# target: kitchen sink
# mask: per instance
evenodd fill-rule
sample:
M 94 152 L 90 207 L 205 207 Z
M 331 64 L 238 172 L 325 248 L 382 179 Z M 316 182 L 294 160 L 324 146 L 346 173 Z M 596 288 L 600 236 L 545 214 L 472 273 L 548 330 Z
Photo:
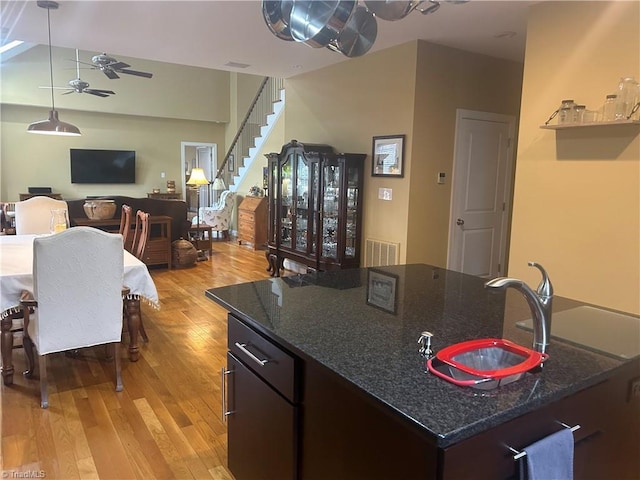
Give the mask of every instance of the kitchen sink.
M 428 369 L 437 376 L 457 385 L 487 390 L 496 388 L 518 380 L 523 377 L 526 373 L 539 367 L 549 356 L 503 339 L 495 339 L 489 338 L 462 342 L 445 348 L 437 353 L 436 357 L 428 360 L 427 365 Z

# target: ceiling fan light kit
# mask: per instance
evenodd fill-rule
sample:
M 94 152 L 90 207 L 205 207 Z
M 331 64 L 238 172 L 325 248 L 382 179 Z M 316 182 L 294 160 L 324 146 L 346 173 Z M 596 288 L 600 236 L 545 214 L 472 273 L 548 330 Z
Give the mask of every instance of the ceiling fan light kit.
M 320 1 L 306 0 L 262 0 L 262 12 L 266 25 L 275 36 L 286 41 L 295 41 L 314 48 L 325 47 L 333 51 L 339 52 L 348 57 L 357 57 L 366 54 L 374 44 L 377 34 L 376 18 L 388 21 L 395 21 L 406 17 L 411 11 L 416 10 L 425 15 L 436 12 L 440 7 L 440 2 L 456 4 L 466 3 L 470 0 L 412 0 L 408 1 L 394 0 L 364 0 L 364 6 L 358 5 L 358 1 L 348 0 Z
M 48 38 L 49 56 L 50 83 L 51 87 L 51 99 L 52 107 L 49 113 L 48 119 L 31 123 L 26 130 L 30 133 L 54 135 L 80 136 L 81 132 L 76 126 L 59 120 L 58 112 L 55 110 L 54 97 L 53 77 L 52 54 L 51 38 L 50 13 L 51 9 L 56 9 L 60 6 L 57 2 L 49 0 L 37 0 L 37 6 L 47 9 Z

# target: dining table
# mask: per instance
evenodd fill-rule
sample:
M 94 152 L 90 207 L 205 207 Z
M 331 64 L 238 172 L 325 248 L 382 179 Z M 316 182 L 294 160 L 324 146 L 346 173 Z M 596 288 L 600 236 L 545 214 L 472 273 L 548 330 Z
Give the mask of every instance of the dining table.
M 12 384 L 14 371 L 12 358 L 13 344 L 13 322 L 22 319 L 20 301 L 26 293 L 33 295 L 33 242 L 35 238 L 43 235 L 0 235 L 0 315 L 1 333 L 0 344 L 3 382 L 6 386 Z M 129 336 L 129 346 L 128 353 L 130 361 L 135 362 L 139 357 L 138 341 L 141 321 L 141 301 L 155 308 L 159 308 L 159 300 L 156 287 L 146 265 L 132 254 L 125 250 L 124 257 L 123 294 L 123 311 L 126 317 Z

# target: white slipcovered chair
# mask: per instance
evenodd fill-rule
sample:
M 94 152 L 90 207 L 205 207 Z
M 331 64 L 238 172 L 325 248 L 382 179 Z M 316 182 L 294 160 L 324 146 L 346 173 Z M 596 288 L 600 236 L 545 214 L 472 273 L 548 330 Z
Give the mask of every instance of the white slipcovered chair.
M 205 224 L 211 226 L 212 230 L 222 234 L 225 239 L 229 240 L 229 231 L 235 196 L 235 193 L 225 189 L 221 194 L 220 198 L 216 204 L 210 207 L 200 207 L 199 212 L 199 219 L 201 224 Z M 198 215 L 192 218 L 192 224 L 196 226 L 198 219 Z
M 39 358 L 41 408 L 48 408 L 46 355 L 53 353 L 106 344 L 113 344 L 116 379 L 116 391 L 122 391 L 120 356 L 119 347 L 122 333 L 123 317 L 122 291 L 124 268 L 122 235 L 104 232 L 90 227 L 75 227 L 50 236 L 35 238 L 33 246 L 33 271 L 34 285 L 33 298 L 23 298 L 22 307 L 24 317 L 25 335 L 23 341 L 29 365 L 26 376 L 32 376 L 34 364 L 34 346 Z
M 32 234 L 45 234 L 50 233 L 51 219 L 51 210 L 56 209 L 62 209 L 66 211 L 68 216 L 68 207 L 66 202 L 62 200 L 58 200 L 44 196 L 35 196 L 26 200 L 15 203 L 15 226 L 17 235 Z

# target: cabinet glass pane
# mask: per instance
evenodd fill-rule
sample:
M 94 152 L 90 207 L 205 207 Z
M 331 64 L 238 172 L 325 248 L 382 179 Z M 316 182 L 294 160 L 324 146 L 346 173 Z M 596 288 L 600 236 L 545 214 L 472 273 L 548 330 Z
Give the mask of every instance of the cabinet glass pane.
M 278 203 L 278 197 L 279 193 L 277 188 L 275 187 L 278 177 L 278 162 L 273 160 L 270 164 L 271 169 L 270 176 L 271 180 L 269 202 L 270 202 L 269 215 L 270 226 L 269 229 L 269 243 L 275 243 L 278 230 L 278 226 L 277 222 L 279 221 L 276 214 L 276 206 Z
M 346 204 L 345 246 L 345 258 L 354 258 L 356 255 L 357 247 L 356 243 L 357 237 L 358 218 L 357 214 L 358 210 L 359 196 L 358 183 L 359 185 L 358 169 L 353 167 L 347 167 L 347 177 L 348 181 L 347 186 L 346 198 L 347 206 Z
M 317 220 L 320 216 L 318 211 L 319 205 L 317 194 L 319 187 L 319 164 L 315 161 L 311 163 L 310 168 L 311 177 L 310 182 L 311 188 L 310 192 L 309 205 L 310 211 L 308 221 L 310 225 L 309 229 L 310 233 L 310 243 L 311 241 L 309 252 L 312 254 L 316 254 L 318 250 L 317 246 L 318 230 L 318 225 Z
M 337 250 L 338 242 L 338 224 L 340 200 L 340 169 L 338 165 L 324 165 L 323 170 L 323 198 L 322 221 L 322 256 L 328 258 L 336 259 L 338 254 Z
M 309 191 L 309 169 L 308 160 L 302 156 L 298 156 L 296 170 L 295 207 L 295 249 L 302 252 L 307 252 L 308 240 Z
M 293 183 L 292 183 L 294 156 L 291 154 L 286 157 L 281 166 L 280 190 L 281 194 L 280 226 L 280 245 L 286 247 L 291 247 L 292 243 L 292 207 Z

